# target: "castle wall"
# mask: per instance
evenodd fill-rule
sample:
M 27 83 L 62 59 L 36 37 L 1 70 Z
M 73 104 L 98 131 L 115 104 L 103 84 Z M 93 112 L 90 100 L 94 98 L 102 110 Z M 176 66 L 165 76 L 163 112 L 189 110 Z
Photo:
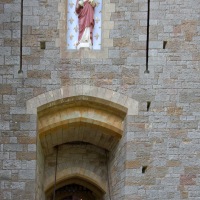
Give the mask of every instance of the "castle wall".
M 126 118 L 124 135 L 115 152 L 113 151 L 114 158 L 110 160 L 110 167 L 113 199 L 139 200 L 146 199 L 199 199 L 200 147 L 200 137 L 199 132 L 200 122 L 200 74 L 199 69 L 200 53 L 200 34 L 199 13 L 200 5 L 198 0 L 191 1 L 187 0 L 176 1 L 170 0 L 151 0 L 149 74 L 144 74 L 146 55 L 146 14 L 147 2 L 135 0 L 104 0 L 104 14 L 106 23 L 103 23 L 104 41 L 101 52 L 91 52 L 87 50 L 82 50 L 78 53 L 67 52 L 63 46 L 63 28 L 62 23 L 66 16 L 62 12 L 63 0 L 24 0 L 23 53 L 23 78 L 18 75 L 19 66 L 20 16 L 20 0 L 1 0 L 0 5 L 0 139 L 1 143 L 0 154 L 0 199 L 16 199 L 30 200 L 35 199 L 36 167 L 36 154 L 37 119 L 35 115 L 26 114 L 26 101 L 40 94 L 65 86 L 78 85 L 82 84 L 101 87 L 116 91 L 137 100 L 139 104 L 139 116 L 130 116 Z M 46 50 L 40 49 L 40 41 L 46 41 Z M 149 111 L 147 111 L 147 102 L 152 102 Z M 146 172 L 142 173 L 142 166 L 147 166 Z M 167 41 L 166 49 L 163 49 L 163 41 Z

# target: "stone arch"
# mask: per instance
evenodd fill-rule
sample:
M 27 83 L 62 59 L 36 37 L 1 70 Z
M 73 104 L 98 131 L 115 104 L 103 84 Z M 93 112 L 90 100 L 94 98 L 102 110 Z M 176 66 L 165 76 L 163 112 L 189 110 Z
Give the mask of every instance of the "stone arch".
M 59 89 L 47 92 L 31 99 L 27 101 L 27 114 L 36 115 L 38 120 L 37 149 L 37 184 L 39 185 L 43 184 L 44 188 L 40 187 L 36 187 L 36 199 L 44 199 L 44 192 L 51 188 L 54 179 L 50 176 L 45 178 L 44 167 L 46 156 L 51 156 L 55 151 L 54 147 L 61 145 L 79 141 L 85 143 L 89 143 L 107 150 L 110 152 L 119 141 L 123 134 L 124 130 L 124 120 L 126 116 L 137 115 L 138 113 L 138 102 L 135 100 L 129 97 L 114 91 L 98 87 L 83 85 L 78 85 L 76 86 L 65 86 Z M 102 177 L 91 170 L 75 166 L 73 170 L 71 167 L 58 171 L 58 183 L 67 183 L 67 181 L 74 179 L 79 180 L 83 180 L 99 189 L 99 191 L 106 192 L 106 181 L 102 179 Z
M 65 144 L 58 146 L 57 154 L 55 150 L 52 155 L 47 155 L 46 157 L 44 187 L 45 194 L 48 196 L 51 194 L 54 186 L 55 170 L 55 160 L 56 154 L 58 158 L 57 165 L 58 170 L 57 171 L 57 176 L 56 180 L 57 184 L 56 184 L 58 189 L 65 185 L 74 184 L 78 184 L 86 187 L 92 191 L 98 196 L 102 196 L 106 192 L 107 188 L 107 171 L 106 166 L 107 158 L 105 150 L 96 146 L 86 143 L 76 142 L 72 142 L 74 143 Z
M 38 114 L 38 132 L 41 143 L 45 153 L 46 154 L 52 153 L 53 147 L 65 143 L 73 141 L 79 141 L 88 142 L 109 150 L 117 143 L 122 136 L 124 127 L 124 119 L 126 115 L 136 115 L 138 112 L 138 102 L 131 98 L 116 92 L 104 88 L 82 85 L 77 86 L 63 87 L 59 89 L 42 94 L 32 99 L 27 102 L 27 113 L 32 114 Z
M 71 168 L 63 169 L 63 170 L 58 172 L 57 177 L 57 188 L 61 187 L 68 184 L 73 183 L 83 184 L 90 189 L 94 191 L 98 194 L 102 193 L 102 194 L 106 193 L 107 189 L 107 184 L 105 180 L 102 180 L 102 178 L 91 171 L 81 167 L 73 167 Z M 49 177 L 48 178 L 45 183 L 44 188 L 46 193 L 50 193 L 52 190 L 54 186 L 54 175 L 53 175 Z
M 57 105 L 60 103 L 65 102 L 64 99 L 68 99 L 69 102 L 74 101 L 73 97 L 79 97 L 79 96 L 83 98 L 91 98 L 92 101 L 97 103 L 100 102 L 105 103 L 107 102 L 109 107 L 111 108 L 115 108 L 122 111 L 127 112 L 128 115 L 137 115 L 138 113 L 138 102 L 135 100 L 127 96 L 111 90 L 104 88 L 92 86 L 84 85 L 77 85 L 75 86 L 64 86 L 59 89 L 58 89 L 44 93 L 27 101 L 27 114 L 37 114 L 37 111 L 43 110 L 45 107 L 48 108 L 52 106 Z

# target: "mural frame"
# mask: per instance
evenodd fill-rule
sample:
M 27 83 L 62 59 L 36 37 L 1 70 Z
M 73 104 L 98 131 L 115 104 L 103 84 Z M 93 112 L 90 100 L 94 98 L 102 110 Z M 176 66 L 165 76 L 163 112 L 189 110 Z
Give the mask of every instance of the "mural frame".
M 79 50 L 70 50 L 66 48 L 67 46 L 66 38 L 67 28 L 67 17 L 66 19 L 67 10 L 68 0 L 64 0 L 59 3 L 58 7 L 58 11 L 60 14 L 60 18 L 58 23 L 59 37 L 60 38 L 56 38 L 56 47 L 60 47 L 60 54 L 61 58 L 65 59 L 66 58 L 98 58 L 108 58 L 108 49 L 113 46 L 113 40 L 110 36 L 110 31 L 113 30 L 114 26 L 114 22 L 110 20 L 111 16 L 112 13 L 115 12 L 115 3 L 110 3 L 110 1 L 108 0 L 102 0 L 102 27 L 101 50 L 91 50 L 87 48 L 82 48 Z

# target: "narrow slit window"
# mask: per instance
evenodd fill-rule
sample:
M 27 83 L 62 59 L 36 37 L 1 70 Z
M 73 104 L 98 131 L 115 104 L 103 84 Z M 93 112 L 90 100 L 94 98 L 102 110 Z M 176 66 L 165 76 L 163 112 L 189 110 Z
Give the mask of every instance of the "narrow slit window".
M 146 172 L 147 168 L 147 166 L 143 166 L 142 169 L 142 173 L 144 174 Z
M 147 103 L 147 111 L 149 111 L 151 104 L 151 102 L 149 100 Z
M 41 41 L 40 44 L 40 49 L 44 49 L 42 50 L 46 49 L 46 45 L 45 41 Z
M 163 49 L 166 49 L 167 41 L 163 41 Z

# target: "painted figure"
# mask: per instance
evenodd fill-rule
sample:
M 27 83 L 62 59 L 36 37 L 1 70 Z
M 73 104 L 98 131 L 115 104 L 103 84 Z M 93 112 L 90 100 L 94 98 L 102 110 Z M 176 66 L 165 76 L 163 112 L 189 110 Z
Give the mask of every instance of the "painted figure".
M 94 19 L 94 11 L 96 4 L 94 0 L 77 0 L 76 5 L 76 13 L 78 14 L 79 32 L 78 38 L 77 49 L 79 49 L 82 47 L 87 47 L 91 49 L 93 44 L 93 31 L 95 22 Z

